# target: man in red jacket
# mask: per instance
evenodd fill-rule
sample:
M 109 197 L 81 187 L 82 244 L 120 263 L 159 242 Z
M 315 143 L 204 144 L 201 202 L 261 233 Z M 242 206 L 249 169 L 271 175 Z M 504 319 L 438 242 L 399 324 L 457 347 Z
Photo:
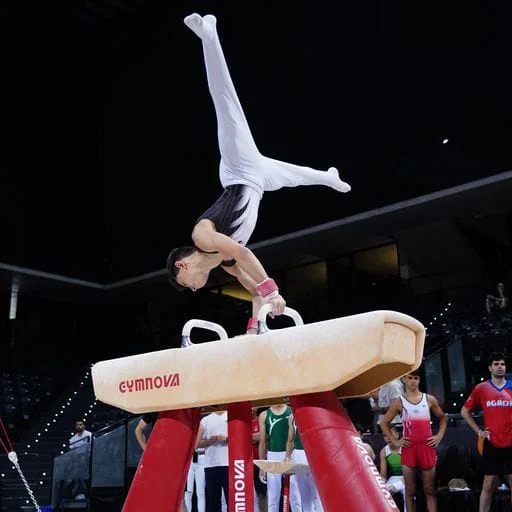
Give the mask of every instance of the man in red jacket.
M 506 360 L 504 354 L 495 352 L 490 355 L 488 361 L 491 378 L 479 384 L 474 388 L 461 410 L 461 414 L 468 424 L 483 441 L 483 450 L 482 455 L 483 461 L 484 479 L 480 496 L 479 512 L 487 512 L 491 510 L 492 495 L 501 474 L 506 475 L 509 485 L 512 488 L 512 381 L 506 379 Z M 477 424 L 469 412 L 477 408 L 483 409 L 485 429 L 483 431 Z

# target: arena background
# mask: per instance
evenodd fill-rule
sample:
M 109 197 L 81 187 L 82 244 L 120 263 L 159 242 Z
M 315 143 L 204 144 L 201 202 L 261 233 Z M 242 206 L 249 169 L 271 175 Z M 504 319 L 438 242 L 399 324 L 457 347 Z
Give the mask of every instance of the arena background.
M 200 42 L 181 22 L 190 12 L 215 13 L 228 64 L 259 150 L 268 156 L 321 168 L 336 166 L 354 189 L 344 196 L 326 188 L 287 189 L 265 195 L 251 246 L 280 285 L 288 302 L 310 322 L 377 309 L 395 309 L 415 316 L 428 327 L 425 357 L 430 359 L 429 384 L 450 413 L 456 414 L 472 385 L 486 375 L 485 356 L 492 347 L 510 349 L 510 322 L 487 317 L 483 300 L 501 282 L 511 288 L 512 193 L 511 107 L 508 65 L 510 45 L 506 15 L 489 5 L 413 6 L 372 2 L 184 3 L 132 0 L 75 0 L 65 3 L 26 1 L 1 3 L 0 40 L 2 46 L 0 188 L 0 322 L 2 417 L 12 439 L 27 456 L 28 472 L 44 504 L 50 500 L 51 465 L 73 425 L 95 399 L 82 379 L 91 364 L 102 359 L 178 346 L 183 323 L 193 316 L 219 322 L 234 336 L 244 330 L 250 308 L 245 295 L 228 277 L 216 273 L 210 287 L 196 294 L 178 293 L 169 286 L 163 269 L 168 252 L 173 246 L 189 243 L 193 222 L 220 194 L 215 116 L 207 89 Z M 2 462 L 2 510 L 18 510 L 27 497 L 7 463 Z M 27 448 L 76 385 L 87 397 L 59 416 L 59 427 L 34 449 Z M 97 411 L 96 430 L 127 419 L 118 411 Z M 363 423 L 371 421 L 360 402 L 350 405 Z M 464 366 L 453 368 L 462 353 Z

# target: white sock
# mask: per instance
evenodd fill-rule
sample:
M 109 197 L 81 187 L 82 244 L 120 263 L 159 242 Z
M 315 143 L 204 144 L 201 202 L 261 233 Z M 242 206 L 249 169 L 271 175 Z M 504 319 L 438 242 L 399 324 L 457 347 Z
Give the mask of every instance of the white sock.
M 184 22 L 186 26 L 190 28 L 196 35 L 204 41 L 208 43 L 213 39 L 215 31 L 216 20 L 215 16 L 211 15 L 207 15 L 203 17 L 196 13 L 194 13 L 184 18 Z
M 339 173 L 337 169 L 333 167 L 330 167 L 327 172 L 332 178 L 332 188 L 340 192 L 346 193 L 350 191 L 351 190 L 351 186 L 347 183 L 341 180 L 339 176 Z

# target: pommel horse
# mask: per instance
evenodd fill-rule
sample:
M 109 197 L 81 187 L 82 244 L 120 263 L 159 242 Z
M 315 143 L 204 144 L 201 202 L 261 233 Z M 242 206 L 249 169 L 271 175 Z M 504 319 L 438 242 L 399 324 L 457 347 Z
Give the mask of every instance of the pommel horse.
M 97 400 L 133 413 L 160 412 L 125 501 L 123 512 L 179 512 L 202 411 L 228 410 L 229 490 L 229 512 L 253 512 L 253 477 L 251 407 L 268 406 L 285 401 L 291 406 L 325 512 L 374 512 L 398 510 L 339 399 L 366 395 L 382 385 L 419 367 L 422 360 L 425 335 L 424 326 L 414 318 L 394 311 L 376 311 L 304 325 L 301 316 L 294 310 L 286 307 L 285 314 L 294 320 L 296 326 L 271 330 L 265 321 L 271 308 L 264 306 L 258 316 L 258 334 L 230 338 L 220 325 L 200 320 L 191 320 L 183 327 L 182 348 L 158 351 L 99 362 L 92 367 L 93 386 Z M 189 339 L 194 326 L 215 331 L 221 339 L 194 345 Z

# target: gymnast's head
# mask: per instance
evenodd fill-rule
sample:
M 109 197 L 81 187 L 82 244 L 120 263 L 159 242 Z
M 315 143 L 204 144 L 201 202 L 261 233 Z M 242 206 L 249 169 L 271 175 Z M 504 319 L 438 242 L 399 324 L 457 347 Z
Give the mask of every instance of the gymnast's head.
M 167 259 L 167 273 L 169 281 L 177 290 L 181 291 L 185 289 L 189 289 L 195 291 L 205 286 L 208 280 L 209 273 L 209 269 L 201 265 L 201 254 L 196 247 L 188 246 L 183 246 L 172 250 Z
M 421 373 L 421 369 L 417 368 L 407 374 L 401 379 L 404 385 L 405 389 L 410 391 L 414 391 L 418 390 L 420 382 Z

